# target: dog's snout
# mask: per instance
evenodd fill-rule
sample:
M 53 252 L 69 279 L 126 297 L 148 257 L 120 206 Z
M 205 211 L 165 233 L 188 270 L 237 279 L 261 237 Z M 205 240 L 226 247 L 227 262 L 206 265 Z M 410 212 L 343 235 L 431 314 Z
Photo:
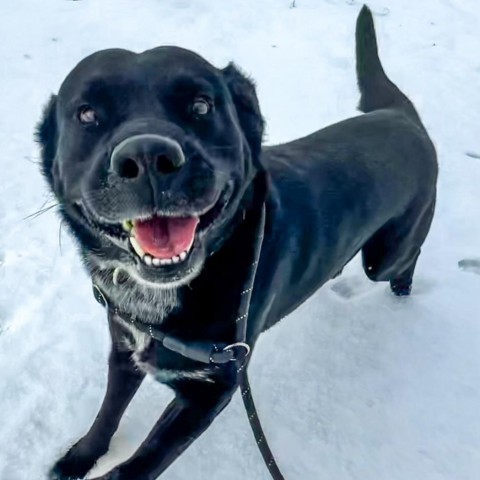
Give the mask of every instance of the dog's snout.
M 117 145 L 114 149 L 111 156 L 111 170 L 116 173 L 119 177 L 126 179 L 133 179 L 143 176 L 149 171 L 155 174 L 166 174 L 171 173 L 181 168 L 185 162 L 185 158 L 182 150 L 180 146 L 176 141 L 169 138 L 158 135 L 150 134 L 134 135 L 126 139 Z

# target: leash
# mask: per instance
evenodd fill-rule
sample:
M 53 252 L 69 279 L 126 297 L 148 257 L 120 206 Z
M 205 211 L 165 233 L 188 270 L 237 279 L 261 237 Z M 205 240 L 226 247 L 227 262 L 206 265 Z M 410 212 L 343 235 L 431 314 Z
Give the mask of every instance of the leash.
M 245 359 L 238 363 L 237 373 L 243 402 L 253 434 L 265 464 L 271 476 L 275 480 L 285 480 L 277 464 L 264 433 L 253 398 L 247 372 L 247 363 Z M 253 261 L 250 267 L 250 273 L 244 287 L 241 292 L 241 299 L 238 316 L 236 320 L 237 324 L 237 339 L 240 339 L 240 343 L 245 343 L 246 339 L 250 304 L 258 265 L 260 258 L 264 235 L 266 218 L 266 206 L 263 202 L 260 213 L 260 217 L 257 223 L 253 255 Z
M 191 342 L 163 332 L 157 327 L 137 321 L 134 317 L 122 315 L 117 308 L 109 304 L 105 295 L 96 284 L 93 284 L 93 292 L 95 299 L 112 313 L 128 321 L 137 328 L 159 342 L 166 348 L 192 360 L 207 364 L 225 364 L 231 362 L 236 362 L 237 368 L 237 379 L 239 383 L 242 399 L 254 437 L 263 459 L 273 480 L 285 480 L 275 460 L 262 428 L 252 394 L 247 372 L 247 358 L 252 350 L 246 341 L 247 333 L 249 309 L 258 265 L 261 253 L 265 227 L 266 215 L 265 203 L 261 203 L 260 218 L 256 221 L 255 236 L 252 255 L 253 261 L 250 266 L 250 271 L 240 293 L 241 297 L 236 321 L 236 342 L 229 344 L 223 344 L 208 342 Z

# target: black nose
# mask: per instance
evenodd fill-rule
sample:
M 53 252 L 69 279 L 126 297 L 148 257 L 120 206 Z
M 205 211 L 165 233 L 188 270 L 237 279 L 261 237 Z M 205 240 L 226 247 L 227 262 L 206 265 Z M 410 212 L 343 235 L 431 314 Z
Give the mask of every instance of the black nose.
M 143 134 L 130 137 L 121 142 L 114 148 L 111 158 L 111 170 L 122 178 L 130 179 L 134 179 L 143 175 L 149 170 L 155 174 L 167 174 L 175 171 L 181 168 L 185 162 L 185 158 L 182 150 L 180 146 L 176 141 L 169 138 L 158 135 L 150 134 Z

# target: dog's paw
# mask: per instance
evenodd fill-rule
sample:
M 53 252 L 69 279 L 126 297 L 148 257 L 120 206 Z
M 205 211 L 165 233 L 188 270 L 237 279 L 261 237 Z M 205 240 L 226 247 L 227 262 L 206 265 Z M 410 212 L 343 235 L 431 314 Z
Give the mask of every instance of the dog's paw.
M 88 472 L 92 469 L 95 464 L 98 457 L 97 456 L 87 455 L 79 451 L 80 449 L 75 445 L 59 460 L 56 463 L 49 472 L 48 480 L 76 480 L 83 479 Z
M 395 281 L 395 280 L 390 282 L 390 285 L 392 293 L 396 296 L 400 297 L 409 296 L 412 290 L 412 282 L 410 281 L 406 282 L 399 280 L 401 281 Z

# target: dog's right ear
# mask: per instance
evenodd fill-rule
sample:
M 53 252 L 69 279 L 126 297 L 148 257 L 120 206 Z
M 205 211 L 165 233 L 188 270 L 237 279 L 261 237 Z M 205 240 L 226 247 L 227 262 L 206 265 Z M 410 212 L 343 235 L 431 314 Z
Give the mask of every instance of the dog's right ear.
M 254 159 L 257 160 L 260 154 L 264 130 L 264 120 L 261 113 L 254 83 L 247 75 L 243 74 L 235 64 L 231 62 L 227 67 L 222 70 L 223 75 L 226 82 L 235 105 L 240 124 L 251 149 Z
M 36 139 L 41 148 L 41 168 L 43 173 L 53 190 L 53 175 L 52 173 L 53 161 L 56 154 L 57 144 L 57 120 L 56 115 L 57 97 L 53 94 L 44 108 L 42 117 L 36 128 Z

